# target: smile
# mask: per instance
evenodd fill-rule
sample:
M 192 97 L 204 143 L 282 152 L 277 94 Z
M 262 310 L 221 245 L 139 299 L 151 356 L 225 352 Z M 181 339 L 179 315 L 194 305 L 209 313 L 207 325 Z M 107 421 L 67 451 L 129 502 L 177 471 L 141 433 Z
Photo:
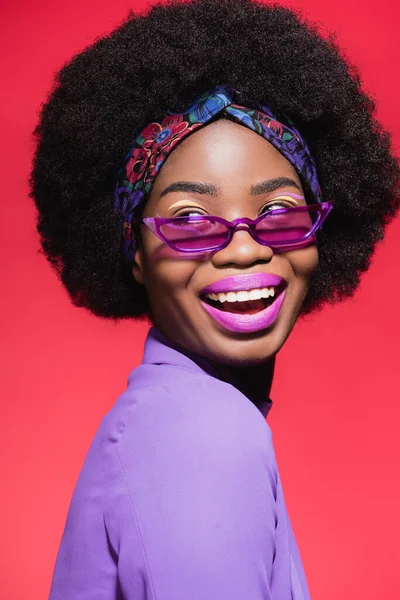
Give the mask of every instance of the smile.
M 276 287 L 266 287 L 247 291 L 231 292 L 215 294 L 207 294 L 206 299 L 214 302 L 231 304 L 232 303 L 241 303 L 252 301 L 257 301 L 263 299 L 267 299 L 270 297 L 274 297 L 276 292 Z M 227 310 L 231 310 L 228 307 Z
M 231 277 L 218 281 L 204 289 L 200 295 L 200 301 L 203 308 L 215 321 L 230 331 L 241 333 L 252 333 L 269 327 L 277 318 L 286 294 L 287 282 L 277 275 L 258 273 L 250 275 L 242 275 Z

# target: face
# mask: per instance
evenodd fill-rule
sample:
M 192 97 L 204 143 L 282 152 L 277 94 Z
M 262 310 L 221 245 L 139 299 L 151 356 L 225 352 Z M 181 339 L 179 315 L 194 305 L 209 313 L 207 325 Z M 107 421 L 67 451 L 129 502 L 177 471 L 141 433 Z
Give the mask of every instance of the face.
M 277 354 L 289 335 L 299 314 L 318 262 L 316 243 L 300 248 L 276 251 L 255 241 L 245 227 L 236 230 L 230 243 L 222 250 L 194 255 L 172 250 L 143 224 L 141 242 L 135 256 L 133 271 L 134 278 L 147 288 L 152 322 L 166 337 L 188 351 L 222 364 L 245 366 L 260 364 Z M 201 128 L 181 142 L 164 163 L 155 181 L 143 216 L 166 218 L 194 214 L 218 216 L 230 221 L 243 217 L 254 219 L 272 207 L 306 205 L 300 180 L 291 164 L 267 141 L 244 126 L 222 119 Z M 268 281 L 268 275 L 276 275 L 284 281 L 275 290 L 275 298 L 242 301 L 246 296 L 239 296 L 232 289 L 246 291 L 274 286 L 274 280 Z M 251 322 L 270 303 L 275 315 L 253 327 L 231 326 L 231 317 L 239 323 L 252 315 Z M 220 301 L 219 293 L 235 294 L 236 302 Z M 211 287 L 215 292 L 214 299 L 204 296 L 204 289 Z

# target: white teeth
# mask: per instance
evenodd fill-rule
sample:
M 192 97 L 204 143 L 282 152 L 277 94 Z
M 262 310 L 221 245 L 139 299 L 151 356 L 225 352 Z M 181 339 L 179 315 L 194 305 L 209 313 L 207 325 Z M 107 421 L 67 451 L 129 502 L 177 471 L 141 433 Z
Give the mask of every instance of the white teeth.
M 249 291 L 249 299 L 252 300 L 257 300 L 262 298 L 262 295 L 261 290 L 257 289 L 256 289 Z
M 237 299 L 237 300 L 241 302 L 244 301 L 248 301 L 249 299 L 249 293 L 245 291 L 240 291 L 236 293 Z
M 269 296 L 273 297 L 275 294 L 275 288 L 271 287 L 272 288 L 264 288 L 261 290 L 262 298 L 268 298 Z
M 227 302 L 242 302 L 252 300 L 257 300 L 262 298 L 275 297 L 275 287 L 266 287 L 264 288 L 254 289 L 249 291 L 229 292 L 225 293 L 213 294 L 207 294 L 207 297 L 214 301 L 218 301 L 222 303 Z

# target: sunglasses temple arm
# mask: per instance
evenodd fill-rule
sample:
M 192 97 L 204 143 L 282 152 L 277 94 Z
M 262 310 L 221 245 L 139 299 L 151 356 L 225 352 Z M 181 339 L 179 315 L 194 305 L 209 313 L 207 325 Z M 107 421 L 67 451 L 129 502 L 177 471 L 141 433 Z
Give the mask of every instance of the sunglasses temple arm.
M 320 206 L 320 221 L 317 230 L 322 231 L 323 229 L 322 225 L 330 213 L 333 207 L 333 204 L 324 203 L 324 205 Z

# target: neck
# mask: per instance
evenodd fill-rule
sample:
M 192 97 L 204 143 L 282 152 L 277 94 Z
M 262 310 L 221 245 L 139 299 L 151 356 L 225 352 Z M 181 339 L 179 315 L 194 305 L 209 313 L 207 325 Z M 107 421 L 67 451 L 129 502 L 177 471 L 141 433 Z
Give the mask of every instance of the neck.
M 235 387 L 249 399 L 262 413 L 266 417 L 270 407 L 271 403 L 269 396 L 272 386 L 275 364 L 275 356 L 258 365 L 241 367 L 222 364 L 211 361 L 184 349 L 164 336 L 155 326 L 153 326 L 157 333 L 162 338 L 163 343 L 172 347 L 185 354 L 207 371 L 211 373 L 218 378 L 229 383 Z
M 259 408 L 268 400 L 272 386 L 275 364 L 275 356 L 267 361 L 258 365 L 242 367 L 213 364 L 220 377 L 224 380 L 232 384 L 246 396 Z

